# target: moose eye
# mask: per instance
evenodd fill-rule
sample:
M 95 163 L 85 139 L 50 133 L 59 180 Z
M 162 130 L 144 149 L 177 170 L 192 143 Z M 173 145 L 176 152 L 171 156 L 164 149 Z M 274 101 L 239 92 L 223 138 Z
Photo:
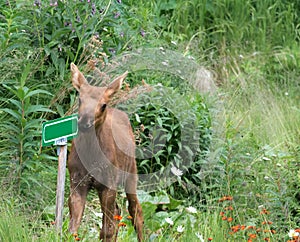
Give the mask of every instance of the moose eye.
M 105 110 L 107 105 L 106 104 L 102 104 L 101 107 L 101 112 L 105 112 L 103 111 Z

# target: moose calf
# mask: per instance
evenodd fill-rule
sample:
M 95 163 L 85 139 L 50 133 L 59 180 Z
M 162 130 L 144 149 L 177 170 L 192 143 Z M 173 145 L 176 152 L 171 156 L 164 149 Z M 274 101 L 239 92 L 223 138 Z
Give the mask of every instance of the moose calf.
M 117 78 L 106 87 L 98 87 L 89 85 L 83 74 L 79 70 L 76 65 L 72 63 L 71 68 L 72 83 L 79 93 L 79 118 L 78 123 L 79 133 L 78 137 L 73 140 L 68 162 L 68 168 L 70 175 L 70 187 L 71 191 L 68 203 L 70 212 L 70 220 L 69 229 L 71 233 L 76 235 L 83 215 L 87 195 L 90 189 L 94 188 L 98 193 L 103 214 L 102 228 L 100 234 L 100 240 L 107 241 L 117 240 L 117 229 L 115 215 L 119 215 L 120 212 L 116 202 L 117 187 L 123 184 L 129 204 L 128 209 L 131 216 L 133 224 L 137 233 L 138 241 L 142 241 L 142 233 L 143 221 L 142 210 L 136 194 L 137 182 L 137 171 L 135 159 L 135 141 L 130 123 L 127 115 L 123 112 L 114 108 L 109 108 L 107 104 L 112 97 L 121 87 L 123 80 L 127 77 L 127 72 Z

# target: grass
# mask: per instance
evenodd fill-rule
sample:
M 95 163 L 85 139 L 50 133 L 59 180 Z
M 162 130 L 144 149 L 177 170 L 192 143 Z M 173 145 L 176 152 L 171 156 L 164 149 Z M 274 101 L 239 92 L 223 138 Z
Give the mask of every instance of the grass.
M 164 192 L 163 199 L 168 202 L 161 204 L 156 203 L 162 191 L 150 194 L 142 203 L 145 219 L 145 241 L 202 241 L 234 241 L 269 241 L 289 241 L 288 231 L 297 229 L 300 223 L 299 214 L 300 209 L 299 176 L 300 143 L 299 74 L 300 67 L 299 30 L 299 5 L 293 1 L 270 0 L 257 2 L 248 0 L 238 1 L 221 0 L 215 1 L 199 0 L 179 1 L 172 0 L 164 2 L 127 0 L 120 3 L 109 1 L 111 6 L 101 18 L 100 28 L 104 41 L 97 53 L 108 63 L 114 50 L 119 54 L 142 47 L 164 47 L 164 51 L 159 50 L 159 54 L 148 53 L 138 64 L 146 69 L 165 72 L 165 65 L 161 65 L 167 52 L 170 64 L 168 82 L 161 81 L 162 75 L 138 69 L 131 74 L 136 79 L 156 80 L 172 87 L 172 75 L 182 68 L 182 74 L 188 81 L 194 66 L 186 65 L 185 58 L 192 58 L 213 71 L 218 89 L 214 95 L 205 97 L 213 118 L 213 142 L 208 156 L 197 175 L 197 179 L 202 179 L 201 187 L 191 187 L 199 196 L 200 200 L 192 204 L 194 196 L 178 202 Z M 59 114 L 36 113 L 21 121 L 23 126 L 26 122 L 35 121 L 42 117 L 52 118 L 64 114 L 75 99 L 75 94 L 68 89 L 69 81 L 68 63 L 79 57 L 79 47 L 89 42 L 89 35 L 79 36 L 60 21 L 62 15 L 69 21 L 68 15 L 54 14 L 59 10 L 63 13 L 65 5 L 61 4 L 56 8 L 47 5 L 46 0 L 42 8 L 27 6 L 20 2 L 9 1 L 9 5 L 1 4 L 0 18 L 1 58 L 0 64 L 1 72 L 0 83 L 12 86 L 20 86 L 26 64 L 30 63 L 31 69 L 27 71 L 26 84 L 35 92 L 38 87 L 54 94 L 53 101 L 47 106 Z M 0 201 L 0 241 L 56 241 L 60 239 L 51 223 L 54 218 L 56 170 L 55 151 L 50 148 L 41 153 L 36 146 L 38 140 L 28 133 L 29 140 L 23 145 L 32 151 L 22 171 L 22 189 L 15 192 L 14 179 L 18 165 L 18 150 L 11 151 L 11 147 L 19 147 L 8 140 L 0 142 L 1 159 L 0 168 L 3 190 L 10 191 L 3 194 Z M 89 198 L 88 204 L 79 235 L 83 241 L 98 241 L 99 229 L 101 221 L 99 204 L 93 193 Z M 119 230 L 120 241 L 135 241 L 135 231 L 126 217 L 125 202 L 120 198 L 123 209 L 123 220 L 127 225 Z M 8 137 L 23 138 L 12 124 L 13 119 L 1 114 L 0 123 L 7 126 L 0 126 L 0 131 Z M 34 104 L 48 105 L 52 97 L 37 96 L 28 98 L 26 109 L 31 109 Z M 14 97 L 1 87 L 1 108 L 7 107 Z M 86 5 L 77 13 L 93 27 L 93 23 L 88 21 L 92 5 Z M 74 241 L 67 231 L 68 223 L 68 212 L 66 208 L 62 241 Z M 190 213 L 186 209 L 190 204 L 197 208 L 197 213 Z M 50 29 L 61 29 L 64 35 L 53 35 Z M 30 30 L 27 23 L 34 23 L 37 31 Z M 74 2 L 68 7 L 77 6 L 83 6 L 83 2 Z M 74 19 L 74 23 L 81 29 L 81 23 Z M 57 58 L 61 59 L 59 67 L 55 67 Z M 39 124 L 31 130 L 36 134 Z M 49 16 L 55 20 L 48 23 Z M 170 225 L 168 218 L 175 224 Z M 97 15 L 91 19 L 97 21 Z M 151 60 L 151 54 L 157 57 Z M 40 33 L 35 37 L 34 32 Z

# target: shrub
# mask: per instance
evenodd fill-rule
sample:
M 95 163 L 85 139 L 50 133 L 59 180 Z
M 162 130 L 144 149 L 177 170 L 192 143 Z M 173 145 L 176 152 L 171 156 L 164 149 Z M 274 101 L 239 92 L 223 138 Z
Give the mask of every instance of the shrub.
M 210 142 L 210 115 L 206 105 L 200 95 L 196 93 L 190 94 L 180 94 L 171 88 L 164 87 L 160 84 L 151 87 L 152 91 L 141 94 L 135 99 L 132 99 L 123 104 L 119 104 L 119 107 L 128 113 L 136 135 L 136 140 L 137 148 L 136 155 L 140 180 L 142 189 L 148 190 L 168 188 L 173 196 L 180 198 L 186 197 L 188 194 L 180 194 L 178 187 L 182 185 L 181 181 L 185 181 L 185 183 L 192 183 L 196 186 L 200 185 L 201 181 L 198 176 L 201 168 L 201 163 L 209 150 Z M 176 187 L 171 184 L 177 180 Z

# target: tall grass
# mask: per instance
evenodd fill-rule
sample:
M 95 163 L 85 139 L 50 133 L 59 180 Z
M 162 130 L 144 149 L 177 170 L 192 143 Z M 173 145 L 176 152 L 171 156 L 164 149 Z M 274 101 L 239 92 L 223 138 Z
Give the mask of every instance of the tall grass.
M 62 0 L 56 8 L 44 0 L 42 7 L 34 6 L 21 1 L 7 1 L 0 4 L 0 58 L 0 83 L 1 103 L 0 132 L 4 134 L 0 143 L 0 173 L 4 178 L 1 183 L 11 193 L 2 195 L 5 201 L 0 203 L 0 241 L 57 241 L 56 231 L 49 225 L 49 219 L 43 219 L 44 207 L 54 206 L 56 163 L 51 160 L 55 154 L 53 148 L 39 153 L 37 132 L 39 123 L 46 113 L 31 112 L 33 105 L 44 105 L 58 113 L 51 117 L 63 116 L 76 95 L 68 91 L 69 79 L 68 63 L 80 58 L 80 54 L 85 52 L 83 47 L 90 44 L 90 37 L 97 33 L 105 41 L 96 55 L 105 56 L 105 62 L 109 62 L 110 56 L 143 46 L 170 48 L 197 60 L 214 71 L 219 90 L 219 102 L 224 105 L 224 127 L 220 128 L 225 133 L 214 148 L 221 155 L 211 158 L 218 169 L 203 169 L 197 173 L 204 187 L 195 187 L 195 193 L 206 193 L 202 202 L 193 204 L 199 208 L 197 215 L 185 214 L 185 204 L 190 204 L 193 199 L 178 202 L 181 206 L 171 208 L 170 204 L 143 204 L 146 221 L 146 238 L 155 241 L 195 241 L 199 232 L 205 240 L 212 236 L 213 241 L 247 241 L 247 233 L 242 232 L 234 237 L 227 236 L 234 224 L 260 225 L 267 216 L 260 214 L 262 205 L 270 211 L 268 218 L 273 221 L 272 227 L 278 232 L 269 236 L 275 241 L 286 241 L 288 230 L 299 224 L 299 191 L 300 124 L 299 93 L 300 57 L 299 37 L 300 7 L 298 1 L 288 0 L 243 1 L 220 0 L 156 1 L 126 0 L 121 1 L 97 1 L 105 11 L 92 16 L 93 6 L 80 1 L 74 1 L 66 6 Z M 91 226 L 98 229 L 100 220 L 94 213 L 100 208 L 89 205 L 81 233 L 85 242 L 98 239 L 98 231 L 91 231 Z M 219 215 L 228 206 L 218 203 L 218 197 L 232 194 L 234 211 L 229 214 L 234 219 L 231 223 Z M 135 238 L 133 228 L 129 226 L 119 233 L 124 242 Z M 22 178 L 23 193 L 16 195 L 11 181 L 16 177 Z M 25 168 L 17 175 L 18 160 L 26 150 Z M 17 95 L 16 90 L 34 92 L 26 99 Z M 170 227 L 164 220 L 170 215 L 177 221 Z M 32 125 L 29 132 L 19 132 L 28 122 Z M 64 227 L 66 241 L 74 241 L 68 234 L 66 223 Z M 28 148 L 19 153 L 15 149 L 21 144 Z M 184 225 L 186 230 L 182 233 L 177 231 L 177 225 Z M 46 92 L 56 95 L 51 103 L 49 95 L 39 95 Z M 149 75 L 149 79 L 159 79 L 160 75 Z M 5 115 L 3 108 L 16 116 Z M 21 116 L 28 109 L 32 115 Z M 32 215 L 32 209 L 38 210 L 37 215 Z M 11 196 L 16 202 L 7 202 Z M 90 31 L 86 36 L 85 25 Z M 30 65 L 30 69 L 26 75 L 26 67 Z M 73 25 L 65 26 L 70 20 Z M 204 163 L 212 162 L 209 157 Z M 157 199 L 160 194 L 152 194 Z M 32 31 L 29 22 L 36 31 Z M 78 26 L 74 30 L 70 26 Z M 135 78 L 140 78 L 137 72 Z

